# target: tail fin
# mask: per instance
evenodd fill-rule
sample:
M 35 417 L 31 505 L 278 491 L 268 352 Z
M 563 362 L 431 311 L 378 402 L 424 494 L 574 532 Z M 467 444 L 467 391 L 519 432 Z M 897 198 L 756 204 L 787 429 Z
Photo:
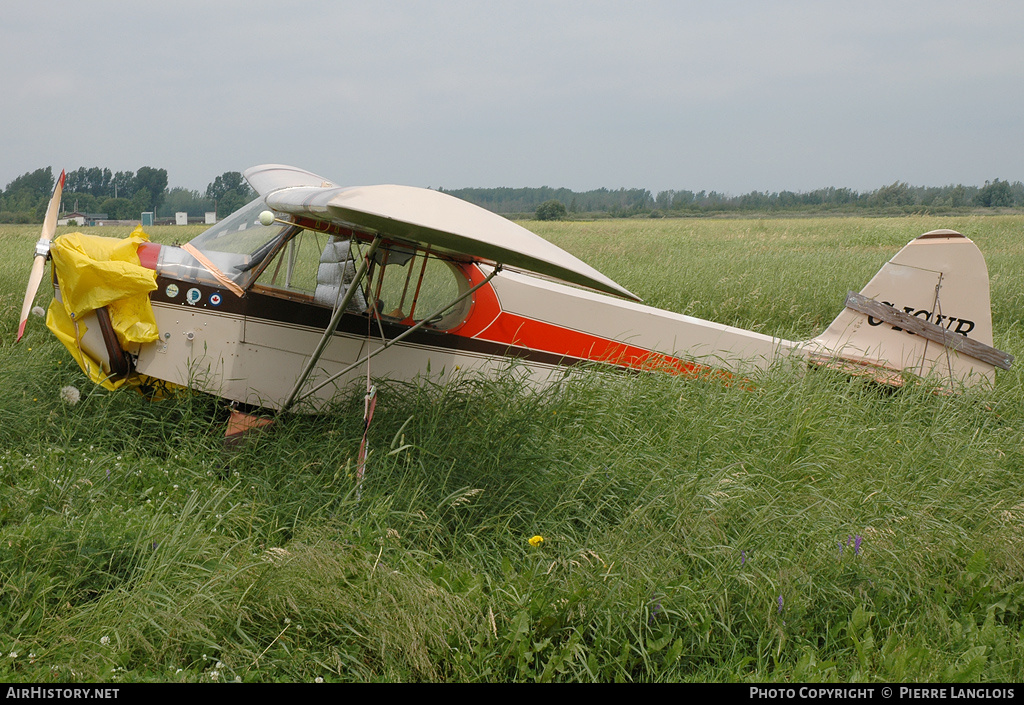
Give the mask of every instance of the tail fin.
M 816 362 L 849 370 L 859 369 L 882 381 L 901 384 L 904 371 L 924 377 L 934 375 L 956 383 L 969 385 L 994 381 L 996 367 L 1008 368 L 1013 357 L 993 348 L 988 271 L 983 256 L 973 241 L 952 230 L 936 230 L 924 234 L 909 243 L 883 267 L 859 294 L 850 293 L 843 311 L 822 334 L 808 343 L 810 358 Z

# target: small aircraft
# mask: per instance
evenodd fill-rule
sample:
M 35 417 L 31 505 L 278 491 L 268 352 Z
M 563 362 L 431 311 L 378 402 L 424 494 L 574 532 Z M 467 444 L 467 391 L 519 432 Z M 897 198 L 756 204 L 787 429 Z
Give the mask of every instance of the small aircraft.
M 138 233 L 122 241 L 70 233 L 52 240 L 63 179 L 58 181 L 37 249 L 19 328 L 21 338 L 46 258 L 52 258 L 55 293 L 46 322 L 92 379 L 112 389 L 130 383 L 150 388 L 169 383 L 208 392 L 239 404 L 276 411 L 317 411 L 339 392 L 365 379 L 438 380 L 470 371 L 491 371 L 516 359 L 532 381 L 544 385 L 580 362 L 602 363 L 613 368 L 692 375 L 743 375 L 789 356 L 898 384 L 909 374 L 938 377 L 951 387 L 992 383 L 996 368 L 1009 369 L 1013 356 L 993 348 L 988 275 L 984 258 L 972 240 L 950 229 L 927 232 L 909 243 L 858 293 L 850 292 L 840 314 L 820 336 L 796 343 L 647 306 L 635 295 L 580 260 L 506 218 L 438 191 L 394 185 L 343 187 L 310 172 L 284 165 L 261 165 L 244 172 L 259 197 L 181 247 L 155 245 Z

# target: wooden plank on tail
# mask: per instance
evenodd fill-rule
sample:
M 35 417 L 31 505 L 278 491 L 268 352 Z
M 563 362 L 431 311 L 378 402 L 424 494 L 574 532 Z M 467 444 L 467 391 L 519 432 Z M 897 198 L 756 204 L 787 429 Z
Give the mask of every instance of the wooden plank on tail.
M 952 332 L 939 325 L 857 293 L 850 291 L 845 302 L 846 307 L 909 332 L 916 334 L 950 349 L 1005 370 L 1010 369 L 1015 356 L 960 334 Z

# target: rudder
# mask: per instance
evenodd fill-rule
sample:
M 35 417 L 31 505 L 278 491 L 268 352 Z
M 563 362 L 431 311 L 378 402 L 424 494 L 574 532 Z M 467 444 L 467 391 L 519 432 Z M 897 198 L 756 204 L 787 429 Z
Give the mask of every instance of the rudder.
M 992 348 L 993 340 L 988 273 L 984 257 L 973 241 L 954 230 L 936 230 L 923 234 L 909 243 L 883 267 L 858 295 L 851 293 L 843 311 L 821 335 L 808 342 L 808 355 L 817 363 L 863 371 L 883 381 L 900 384 L 906 371 L 922 377 L 934 376 L 968 385 L 994 381 L 996 367 L 1008 367 L 1013 357 Z

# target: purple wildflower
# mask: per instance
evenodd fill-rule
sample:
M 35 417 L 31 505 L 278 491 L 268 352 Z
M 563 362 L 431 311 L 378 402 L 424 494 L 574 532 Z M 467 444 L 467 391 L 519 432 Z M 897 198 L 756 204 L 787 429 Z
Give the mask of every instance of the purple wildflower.
M 659 600 L 652 605 L 649 617 L 649 624 L 652 624 L 657 618 L 661 610 L 661 605 Z
M 860 535 L 856 535 L 855 539 L 854 546 L 855 555 L 859 555 L 859 552 L 862 541 L 862 537 Z
M 745 550 L 741 552 L 741 566 L 744 566 L 746 561 L 746 554 Z
M 781 614 L 783 610 L 783 596 L 780 594 L 778 598 L 778 613 Z

